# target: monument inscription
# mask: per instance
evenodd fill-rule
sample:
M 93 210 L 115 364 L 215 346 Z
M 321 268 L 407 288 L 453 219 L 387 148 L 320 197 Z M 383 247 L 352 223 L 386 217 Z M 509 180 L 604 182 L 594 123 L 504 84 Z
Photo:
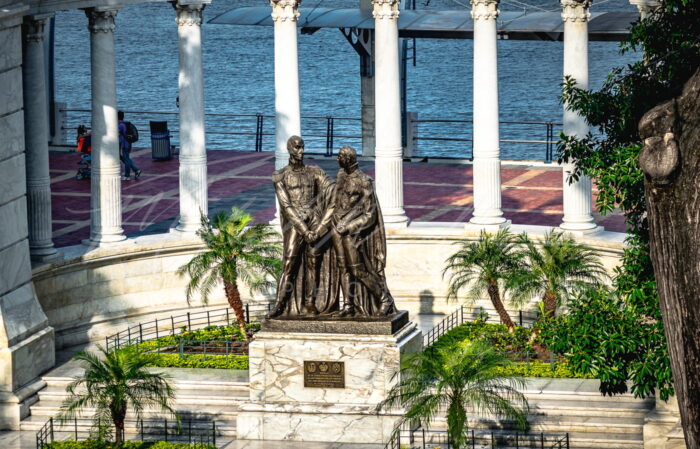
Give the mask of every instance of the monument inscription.
M 345 375 L 344 362 L 332 361 L 304 361 L 304 387 L 321 388 L 345 388 Z

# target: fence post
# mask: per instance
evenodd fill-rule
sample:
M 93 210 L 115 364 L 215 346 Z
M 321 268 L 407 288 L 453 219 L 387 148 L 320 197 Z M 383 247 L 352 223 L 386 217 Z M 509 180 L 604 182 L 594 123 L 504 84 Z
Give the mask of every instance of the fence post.
M 516 449 L 519 449 L 519 436 L 518 431 L 516 431 L 515 436 Z
M 522 310 L 519 310 L 519 324 L 521 328 L 523 325 L 523 314 Z
M 256 133 L 255 152 L 262 152 L 263 128 L 263 116 L 259 112 L 256 116 Z
M 246 303 L 245 306 L 245 311 L 246 323 L 250 323 L 250 316 L 249 303 Z
M 216 428 L 215 421 L 212 421 L 212 437 L 213 445 L 216 446 Z
M 131 345 L 131 332 L 130 328 L 131 327 L 127 328 L 128 340 L 128 344 Z
M 334 120 L 332 116 L 327 116 L 326 119 L 327 119 L 326 142 L 326 156 L 332 156 L 333 152 L 334 128 Z
M 553 122 L 546 122 L 546 146 L 545 163 L 551 163 L 553 156 Z
M 168 421 L 166 417 L 164 420 L 164 441 L 167 442 L 168 442 Z
M 473 429 L 471 430 L 472 444 L 472 449 L 475 449 L 475 434 Z
M 174 335 L 175 333 L 174 318 L 175 317 L 171 316 L 171 335 Z
M 544 449 L 544 435 L 542 431 L 541 434 L 541 449 Z
M 78 441 L 78 430 L 77 421 L 77 417 L 74 417 L 74 427 L 75 441 Z M 99 425 L 98 426 L 99 428 Z
M 143 341 L 143 332 L 142 325 L 143 324 L 139 323 L 139 343 L 142 343 Z
M 184 344 L 183 340 L 179 340 L 179 355 L 181 359 L 184 357 Z
M 188 441 L 191 445 L 192 441 L 192 422 L 190 418 L 188 421 Z
M 569 434 L 567 431 L 566 436 L 566 448 L 568 449 L 570 448 L 569 443 Z
M 52 443 L 54 440 L 54 430 L 53 421 L 53 417 L 51 417 L 49 421 L 50 427 L 49 426 L 50 432 L 50 437 Z
M 155 325 L 156 339 L 160 338 L 159 337 L 158 328 L 158 321 L 156 317 L 155 321 Z
M 495 448 L 494 435 L 492 431 L 491 433 L 491 447 L 494 448 Z
M 208 327 L 211 326 L 210 319 L 210 312 L 211 311 L 207 310 L 207 323 Z
M 190 312 L 187 312 L 187 318 L 188 326 L 188 330 L 191 330 L 191 319 Z

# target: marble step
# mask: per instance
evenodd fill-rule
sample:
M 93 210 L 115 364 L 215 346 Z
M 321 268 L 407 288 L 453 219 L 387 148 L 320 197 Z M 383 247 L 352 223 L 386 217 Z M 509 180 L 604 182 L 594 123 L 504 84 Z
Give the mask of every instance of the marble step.
M 237 416 L 239 404 L 235 403 L 220 405 L 203 404 L 195 408 L 189 403 L 185 403 L 175 400 L 173 406 L 174 409 L 179 411 L 182 415 L 210 416 L 219 416 L 228 419 L 233 419 Z M 43 416 L 47 418 L 58 415 L 61 409 L 62 401 L 50 401 L 40 401 L 31 407 L 31 416 Z M 93 408 L 85 408 L 83 415 L 87 417 L 91 416 L 93 412 Z M 160 413 L 156 409 L 155 413 Z M 147 410 L 149 413 L 152 409 Z
M 249 396 L 248 392 L 241 391 L 237 390 L 233 391 L 225 391 L 218 394 L 214 391 L 185 389 L 175 388 L 175 402 L 179 404 L 204 405 L 214 405 L 218 406 L 227 405 L 236 406 L 241 403 L 248 400 Z M 58 389 L 46 389 L 38 392 L 38 397 L 41 404 L 46 401 L 61 402 L 69 396 L 64 390 Z

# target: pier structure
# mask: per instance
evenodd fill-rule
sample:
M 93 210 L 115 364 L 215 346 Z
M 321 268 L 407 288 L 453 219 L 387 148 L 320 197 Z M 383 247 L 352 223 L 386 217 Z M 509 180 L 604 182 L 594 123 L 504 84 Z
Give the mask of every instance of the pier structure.
M 125 263 L 126 254 L 141 251 L 136 240 L 125 240 L 118 140 L 114 34 L 118 9 L 138 0 L 122 0 L 119 4 L 105 0 L 60 0 L 45 2 L 30 0 L 0 0 L 0 195 L 0 274 L 0 429 L 16 429 L 37 390 L 43 387 L 36 379 L 54 365 L 54 324 L 80 321 L 86 323 L 80 331 L 86 339 L 95 314 L 107 319 L 122 319 L 143 304 L 144 297 L 127 291 L 115 293 L 119 285 L 111 264 Z M 91 41 L 92 175 L 90 191 L 90 227 L 85 244 L 70 247 L 71 260 L 53 264 L 49 260 L 56 255 L 51 235 L 51 192 L 49 172 L 47 116 L 48 102 L 43 81 L 46 76 L 41 51 L 42 25 L 56 10 L 84 9 Z M 192 235 L 199 222 L 200 213 L 207 211 L 208 184 L 203 89 L 201 21 L 206 0 L 179 0 L 174 4 L 180 45 L 179 87 L 180 91 L 180 116 L 179 207 L 178 232 L 160 236 L 171 241 L 164 253 L 160 241 L 153 243 L 133 268 L 134 277 L 152 263 L 166 270 L 201 248 Z M 400 112 L 398 40 L 402 33 L 397 0 L 374 0 L 370 20 L 375 42 L 370 61 L 374 60 L 375 166 L 376 189 L 388 224 L 405 229 L 408 221 L 406 214 L 400 132 Z M 474 224 L 487 226 L 503 224 L 498 146 L 492 146 L 498 127 L 497 86 L 494 79 L 484 79 L 495 72 L 496 1 L 474 0 L 474 33 L 485 61 L 492 61 L 478 75 L 486 95 L 473 114 L 485 118 L 486 136 L 476 148 L 474 191 L 478 196 Z M 275 79 L 278 132 L 285 140 L 290 133 L 300 134 L 298 72 L 296 44 L 298 0 L 273 0 L 272 15 L 269 7 L 263 8 L 268 21 L 278 12 L 275 28 Z M 590 229 L 590 182 L 573 186 L 564 201 L 565 215 L 563 229 L 577 231 Z M 414 246 L 400 249 L 408 254 L 430 255 L 437 228 L 416 223 L 395 239 L 397 248 L 409 239 Z M 54 293 L 67 285 L 94 286 L 96 292 L 113 294 L 94 304 L 93 316 L 86 316 L 85 302 L 92 301 L 71 290 L 60 298 Z M 572 22 L 575 47 L 567 57 L 571 65 L 584 63 L 584 22 Z M 467 235 L 462 227 L 447 227 L 441 231 L 454 240 Z M 43 276 L 46 283 L 40 297 L 34 286 L 35 276 Z M 175 283 L 172 270 L 158 278 L 162 283 Z M 409 264 L 396 269 L 403 272 L 417 269 L 412 257 Z M 435 292 L 442 288 L 433 271 L 424 276 L 435 281 Z M 571 130 L 580 130 L 580 120 L 571 116 Z M 84 228 L 82 224 L 65 228 L 64 234 Z M 564 72 L 585 78 L 567 64 Z M 82 262 L 91 259 L 89 272 L 80 269 Z M 640 9 L 653 7 L 653 1 L 639 2 Z M 435 264 L 427 260 L 421 267 L 432 270 Z M 173 261 L 160 263 L 166 252 Z M 417 295 L 413 283 L 405 291 Z M 60 270 L 62 284 L 53 281 Z M 32 267 L 31 258 L 41 264 Z

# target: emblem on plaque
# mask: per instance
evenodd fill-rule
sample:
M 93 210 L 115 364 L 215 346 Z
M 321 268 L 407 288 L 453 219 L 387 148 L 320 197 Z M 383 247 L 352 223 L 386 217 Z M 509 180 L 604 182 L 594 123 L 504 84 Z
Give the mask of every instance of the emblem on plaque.
M 304 361 L 304 387 L 315 388 L 345 388 L 345 377 L 344 362 L 310 361 Z

